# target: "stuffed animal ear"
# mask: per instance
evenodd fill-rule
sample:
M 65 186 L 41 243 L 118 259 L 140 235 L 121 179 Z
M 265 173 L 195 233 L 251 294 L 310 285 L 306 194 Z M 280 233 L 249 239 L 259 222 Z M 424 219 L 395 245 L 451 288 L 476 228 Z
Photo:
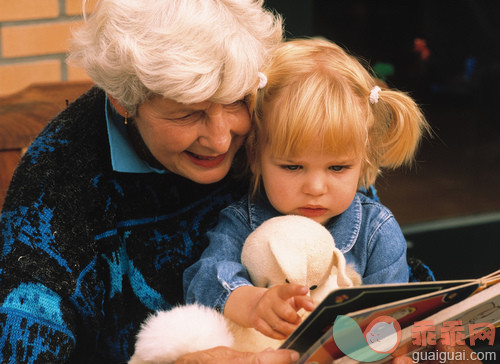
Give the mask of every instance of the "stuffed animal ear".
M 333 248 L 333 256 L 332 261 L 333 265 L 332 270 L 336 267 L 337 271 L 337 283 L 339 287 L 349 287 L 353 286 L 353 281 L 349 277 L 347 271 L 347 266 L 345 258 L 341 251 L 337 248 Z
M 308 274 L 307 270 L 308 266 L 307 261 L 308 257 L 304 252 L 298 249 L 297 245 L 293 244 L 286 244 L 289 242 L 278 239 L 273 239 L 269 244 L 270 250 L 273 255 L 285 278 L 291 283 L 293 283 L 305 285 Z M 286 283 L 284 282 L 272 282 L 275 283 Z

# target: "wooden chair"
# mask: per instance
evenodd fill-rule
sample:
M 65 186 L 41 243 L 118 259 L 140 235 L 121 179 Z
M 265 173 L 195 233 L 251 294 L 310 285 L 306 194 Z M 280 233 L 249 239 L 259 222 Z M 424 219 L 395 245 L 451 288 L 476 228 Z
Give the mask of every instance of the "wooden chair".
M 92 82 L 61 82 L 34 84 L 19 92 L 5 97 L 0 97 L 0 211 L 1 211 L 7 190 L 14 171 L 23 153 L 47 123 L 68 104 L 92 87 Z

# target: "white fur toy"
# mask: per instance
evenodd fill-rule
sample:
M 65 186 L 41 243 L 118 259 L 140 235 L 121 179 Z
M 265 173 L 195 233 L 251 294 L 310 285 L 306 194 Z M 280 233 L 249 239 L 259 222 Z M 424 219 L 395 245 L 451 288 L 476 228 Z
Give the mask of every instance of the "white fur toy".
M 253 284 L 260 287 L 268 287 L 286 282 L 295 283 L 310 287 L 310 295 L 316 305 L 333 289 L 340 287 L 348 287 L 361 284 L 361 278 L 351 267 L 347 266 L 343 254 L 335 246 L 333 238 L 326 228 L 311 219 L 302 216 L 288 215 L 273 218 L 265 222 L 250 235 L 245 242 L 242 252 L 241 261 L 248 271 Z M 144 323 L 137 337 L 136 350 L 129 364 L 154 363 L 172 363 L 181 356 L 187 353 L 219 346 L 229 346 L 242 351 L 261 351 L 268 347 L 278 348 L 282 342 L 266 337 L 254 329 L 241 327 L 214 310 L 198 305 L 180 306 L 168 311 L 162 311 L 151 317 Z

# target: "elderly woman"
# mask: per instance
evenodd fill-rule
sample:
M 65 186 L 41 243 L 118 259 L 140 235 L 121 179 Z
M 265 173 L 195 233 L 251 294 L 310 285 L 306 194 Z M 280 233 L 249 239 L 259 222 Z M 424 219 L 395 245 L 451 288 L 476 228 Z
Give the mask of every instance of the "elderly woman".
M 100 0 L 92 15 L 74 35 L 70 60 L 84 67 L 97 86 L 81 97 L 48 124 L 24 156 L 12 180 L 0 222 L 0 362 L 104 362 L 109 363 L 126 362 L 132 354 L 139 325 L 150 313 L 182 302 L 182 272 L 196 261 L 207 243 L 205 232 L 215 224 L 219 210 L 246 192 L 246 182 L 238 180 L 231 170 L 251 123 L 246 99 L 259 85 L 259 72 L 282 37 L 281 19 L 262 8 L 262 0 Z M 284 351 L 244 354 L 220 347 L 206 352 L 187 355 L 181 362 L 258 362 L 289 363 L 296 354 Z

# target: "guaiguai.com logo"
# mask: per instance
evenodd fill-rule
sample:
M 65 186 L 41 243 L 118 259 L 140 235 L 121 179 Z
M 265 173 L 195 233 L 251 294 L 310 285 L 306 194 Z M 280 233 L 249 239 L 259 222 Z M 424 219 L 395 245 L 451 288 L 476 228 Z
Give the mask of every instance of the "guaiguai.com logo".
M 333 326 L 333 337 L 338 348 L 346 355 L 355 360 L 363 362 L 372 362 L 380 360 L 386 357 L 394 351 L 399 345 L 401 338 L 401 329 L 397 320 L 388 316 L 381 316 L 371 321 L 363 333 L 355 320 L 347 316 L 342 315 L 338 315 Z

